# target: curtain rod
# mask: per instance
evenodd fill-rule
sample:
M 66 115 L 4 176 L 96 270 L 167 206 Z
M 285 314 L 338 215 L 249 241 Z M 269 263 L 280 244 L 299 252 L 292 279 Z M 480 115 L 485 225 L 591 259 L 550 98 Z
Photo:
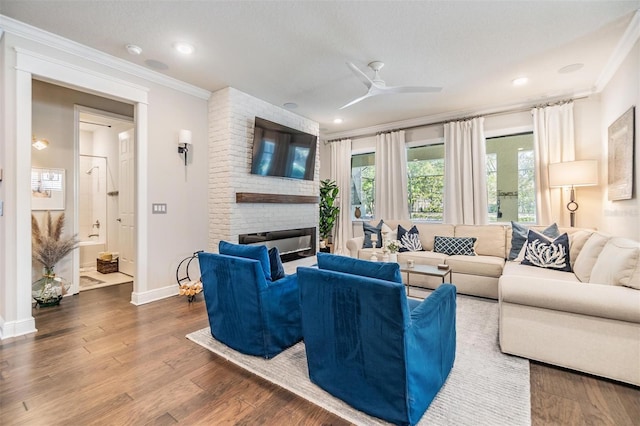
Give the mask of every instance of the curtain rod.
M 459 118 L 454 118 L 431 123 L 416 125 L 376 132 L 356 136 L 353 138 L 362 138 L 379 135 L 379 134 L 403 130 L 408 130 L 433 126 L 442 125 L 450 122 L 459 121 L 464 121 L 480 117 L 496 116 L 500 115 L 530 111 L 535 108 L 538 108 L 561 105 L 577 100 L 587 98 L 588 95 L 583 96 L 551 102 L 548 102 L 540 104 L 535 104 L 528 107 L 522 107 L 514 109 L 506 109 L 484 114 L 480 114 Z M 348 139 L 350 137 L 344 137 L 337 139 L 333 139 L 325 141 L 325 144 L 336 142 L 344 139 Z

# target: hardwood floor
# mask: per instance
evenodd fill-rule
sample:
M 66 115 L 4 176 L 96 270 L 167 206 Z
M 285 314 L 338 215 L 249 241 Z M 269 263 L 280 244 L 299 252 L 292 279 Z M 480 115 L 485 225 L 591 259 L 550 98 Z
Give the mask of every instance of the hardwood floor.
M 138 307 L 130 304 L 131 283 L 83 292 L 63 300 L 61 306 L 34 310 L 38 333 L 0 342 L 0 425 L 116 425 L 225 424 L 248 425 L 274 424 L 281 425 L 345 425 L 349 423 L 332 414 L 237 367 L 186 339 L 186 333 L 208 326 L 205 307 L 201 294 L 192 305 L 184 297 L 174 297 Z M 640 389 L 539 364 L 531 363 L 532 425 L 640 425 Z

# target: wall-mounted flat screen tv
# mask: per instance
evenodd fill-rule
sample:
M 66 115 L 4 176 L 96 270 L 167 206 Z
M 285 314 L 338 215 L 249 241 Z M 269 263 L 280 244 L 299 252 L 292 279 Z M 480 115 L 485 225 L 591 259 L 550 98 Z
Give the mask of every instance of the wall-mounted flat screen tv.
M 257 117 L 255 119 L 251 173 L 266 176 L 274 176 L 310 180 L 314 179 L 317 136 L 297 130 Z

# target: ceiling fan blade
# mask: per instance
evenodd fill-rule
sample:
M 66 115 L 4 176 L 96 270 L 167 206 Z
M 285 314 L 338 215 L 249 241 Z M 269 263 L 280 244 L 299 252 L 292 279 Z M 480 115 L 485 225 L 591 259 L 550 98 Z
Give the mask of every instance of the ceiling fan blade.
M 391 93 L 429 93 L 440 92 L 442 89 L 442 87 L 415 86 L 388 86 L 382 89 L 386 91 L 386 92 Z
M 369 88 L 373 85 L 373 81 L 365 74 L 352 63 L 350 62 L 346 62 L 347 65 L 352 71 L 363 83 L 368 88 Z
M 355 99 L 350 102 L 339 108 L 341 110 L 351 106 L 369 97 L 374 96 L 370 93 L 368 93 L 365 95 Z

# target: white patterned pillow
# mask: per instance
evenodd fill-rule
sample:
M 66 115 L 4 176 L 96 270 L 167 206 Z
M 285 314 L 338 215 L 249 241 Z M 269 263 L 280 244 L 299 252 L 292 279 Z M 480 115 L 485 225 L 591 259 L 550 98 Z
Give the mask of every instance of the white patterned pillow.
M 402 236 L 402 239 L 400 240 L 402 248 L 409 252 L 421 251 L 423 250 L 419 236 L 419 234 L 411 233 L 407 233 Z
M 529 230 L 525 248 L 524 258 L 521 263 L 526 265 L 562 271 L 571 272 L 569 249 L 569 239 L 567 234 L 565 233 L 553 240 L 533 230 Z
M 474 247 L 477 238 L 473 237 L 449 237 L 435 236 L 434 245 L 434 252 L 450 255 L 459 255 L 474 256 L 476 255 Z

